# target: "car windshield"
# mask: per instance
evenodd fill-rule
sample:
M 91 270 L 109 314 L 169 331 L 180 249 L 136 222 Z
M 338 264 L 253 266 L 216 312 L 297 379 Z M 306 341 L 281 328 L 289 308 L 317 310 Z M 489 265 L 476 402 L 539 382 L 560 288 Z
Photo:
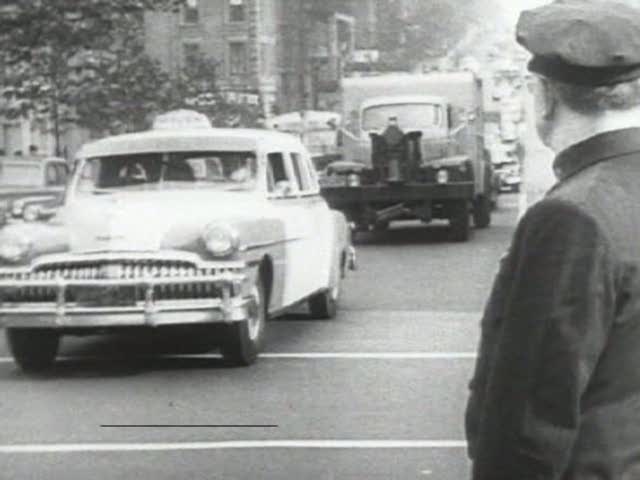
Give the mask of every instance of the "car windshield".
M 87 159 L 82 168 L 77 188 L 79 192 L 98 193 L 125 190 L 144 190 L 214 188 L 224 190 L 252 190 L 256 187 L 257 171 L 256 156 L 254 152 L 217 152 L 190 152 L 150 153 L 97 157 Z
M 439 125 L 440 121 L 440 106 L 436 104 L 420 103 L 412 104 L 407 103 L 403 104 L 396 104 L 382 105 L 370 107 L 364 110 L 362 121 L 362 129 L 365 131 L 377 131 L 384 130 L 389 123 L 390 118 L 396 117 L 398 127 L 403 130 L 415 129 L 420 130 L 433 127 Z

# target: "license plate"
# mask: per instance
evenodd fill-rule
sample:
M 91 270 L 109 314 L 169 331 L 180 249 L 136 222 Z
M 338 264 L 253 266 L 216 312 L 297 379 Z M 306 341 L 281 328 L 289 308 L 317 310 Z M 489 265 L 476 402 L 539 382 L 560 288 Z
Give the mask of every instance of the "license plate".
M 135 288 L 131 287 L 109 287 L 95 288 L 86 287 L 77 289 L 76 296 L 77 303 L 83 306 L 94 307 L 123 306 L 132 306 L 136 304 L 135 292 Z

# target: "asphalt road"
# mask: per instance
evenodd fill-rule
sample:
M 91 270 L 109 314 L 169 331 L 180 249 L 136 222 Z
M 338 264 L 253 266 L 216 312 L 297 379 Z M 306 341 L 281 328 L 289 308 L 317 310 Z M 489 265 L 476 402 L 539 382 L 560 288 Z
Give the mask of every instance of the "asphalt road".
M 468 473 L 462 418 L 478 335 L 477 324 L 499 258 L 506 248 L 517 217 L 518 196 L 503 195 L 491 229 L 476 231 L 470 243 L 448 243 L 444 226 L 419 227 L 408 225 L 359 238 L 359 269 L 345 281 L 339 318 L 332 321 L 310 321 L 302 311 L 270 322 L 266 352 L 253 368 L 224 368 L 215 351 L 209 353 L 201 343 L 170 334 L 64 339 L 60 360 L 50 372 L 37 378 L 22 374 L 11 361 L 4 345 L 0 348 L 0 479 L 327 479 L 465 479 Z

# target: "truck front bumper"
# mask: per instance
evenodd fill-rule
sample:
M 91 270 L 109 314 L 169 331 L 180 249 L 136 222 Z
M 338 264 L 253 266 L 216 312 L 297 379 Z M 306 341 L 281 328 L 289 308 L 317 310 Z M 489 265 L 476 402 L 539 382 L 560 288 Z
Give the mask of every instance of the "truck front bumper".
M 419 184 L 411 183 L 366 185 L 351 187 L 343 186 L 322 188 L 322 194 L 332 208 L 339 210 L 356 206 L 376 203 L 435 202 L 453 200 L 473 200 L 475 188 L 473 182 L 453 182 L 444 184 Z
M 246 274 L 226 273 L 217 275 L 174 278 L 125 279 L 111 280 L 107 279 L 93 280 L 65 279 L 59 278 L 51 280 L 0 280 L 0 293 L 14 292 L 23 289 L 46 289 L 55 291 L 56 300 L 52 302 L 13 302 L 1 301 L 0 306 L 0 327 L 47 328 L 100 328 L 117 327 L 178 325 L 240 322 L 248 319 L 257 302 L 243 287 L 247 279 Z M 144 299 L 130 302 L 125 305 L 102 303 L 96 305 L 75 301 L 67 301 L 67 291 L 79 288 L 91 288 L 107 295 L 115 289 L 134 288 L 144 292 Z M 155 289 L 165 287 L 184 288 L 207 284 L 216 286 L 220 293 L 218 298 L 192 298 L 156 299 Z

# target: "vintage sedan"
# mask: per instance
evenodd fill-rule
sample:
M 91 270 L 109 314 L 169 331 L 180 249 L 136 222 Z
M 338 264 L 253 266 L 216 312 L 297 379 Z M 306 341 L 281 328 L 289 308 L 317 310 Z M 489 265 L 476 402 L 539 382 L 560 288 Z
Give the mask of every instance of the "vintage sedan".
M 23 219 L 27 221 L 33 221 L 49 216 L 62 203 L 69 170 L 66 160 L 58 157 L 10 157 L 0 159 L 0 202 L 7 217 L 14 219 Z
M 296 136 L 259 130 L 215 129 L 180 112 L 179 122 L 159 121 L 151 131 L 109 137 L 86 145 L 79 151 L 77 168 L 69 185 L 64 204 L 49 221 L 7 225 L 0 233 L 0 325 L 5 327 L 11 354 L 23 370 L 40 371 L 55 361 L 61 335 L 84 335 L 131 327 L 150 328 L 177 325 L 208 328 L 217 333 L 223 356 L 230 364 L 251 365 L 257 358 L 264 338 L 267 318 L 305 301 L 313 318 L 335 317 L 342 275 L 355 261 L 348 224 L 342 214 L 329 209 L 321 195 L 309 154 Z

